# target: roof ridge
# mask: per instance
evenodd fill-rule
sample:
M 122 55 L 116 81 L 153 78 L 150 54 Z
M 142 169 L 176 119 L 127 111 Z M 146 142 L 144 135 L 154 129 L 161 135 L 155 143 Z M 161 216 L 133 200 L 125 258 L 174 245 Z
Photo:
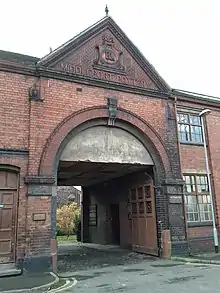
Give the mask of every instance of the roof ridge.
M 174 92 L 181 94 L 188 95 L 196 97 L 206 98 L 210 98 L 220 100 L 220 97 L 210 95 L 197 93 L 195 92 L 189 91 L 178 89 L 172 89 L 173 92 L 176 93 Z
M 105 20 L 112 17 L 109 16 L 106 16 L 104 17 L 90 26 L 79 33 L 77 34 L 73 37 L 61 45 L 51 52 L 47 54 L 38 61 L 38 62 L 43 61 L 49 57 L 53 56 L 54 54 L 62 48 L 66 46 L 79 37 L 85 33 L 89 30 Z
M 12 54 L 23 56 L 29 57 L 32 58 L 40 59 L 40 57 L 32 56 L 33 55 L 24 54 L 16 52 L 9 51 L 5 50 L 1 50 L 0 48 L 0 52 L 2 52 Z

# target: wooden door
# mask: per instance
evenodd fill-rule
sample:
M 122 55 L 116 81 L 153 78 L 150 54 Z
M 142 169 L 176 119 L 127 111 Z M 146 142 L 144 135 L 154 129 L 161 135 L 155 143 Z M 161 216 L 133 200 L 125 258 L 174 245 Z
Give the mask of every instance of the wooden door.
M 153 182 L 131 189 L 129 193 L 130 210 L 132 227 L 132 250 L 135 251 L 157 256 L 159 252 L 158 247 L 157 235 L 156 214 L 155 206 L 154 189 Z
M 9 263 L 15 261 L 16 237 L 16 222 L 17 200 L 17 186 L 18 178 L 16 173 L 4 171 L 0 171 L 0 263 Z

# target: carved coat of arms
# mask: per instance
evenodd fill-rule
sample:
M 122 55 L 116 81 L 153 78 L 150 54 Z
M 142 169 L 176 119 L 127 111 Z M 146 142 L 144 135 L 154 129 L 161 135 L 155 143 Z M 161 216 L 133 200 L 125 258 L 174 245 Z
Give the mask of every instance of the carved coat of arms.
M 114 44 L 114 40 L 112 36 L 103 35 L 102 40 L 102 44 L 96 46 L 97 52 L 97 56 L 98 56 L 94 63 L 94 65 L 100 67 L 105 67 L 104 68 L 116 71 L 124 71 L 124 67 L 121 63 L 121 59 L 123 52 L 115 48 Z

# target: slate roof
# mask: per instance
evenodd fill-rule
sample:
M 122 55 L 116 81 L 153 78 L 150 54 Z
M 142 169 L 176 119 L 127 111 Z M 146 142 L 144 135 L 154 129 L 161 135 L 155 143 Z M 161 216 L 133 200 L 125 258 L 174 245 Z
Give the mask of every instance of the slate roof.
M 34 65 L 41 59 L 36 57 L 21 54 L 7 51 L 1 50 L 0 51 L 0 60 L 2 60 L 14 62 L 26 65 Z

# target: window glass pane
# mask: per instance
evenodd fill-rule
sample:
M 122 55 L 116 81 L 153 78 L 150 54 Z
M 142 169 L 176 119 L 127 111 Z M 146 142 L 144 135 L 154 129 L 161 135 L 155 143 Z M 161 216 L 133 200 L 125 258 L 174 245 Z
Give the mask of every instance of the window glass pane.
M 203 142 L 202 131 L 202 130 L 201 126 L 190 126 L 191 134 L 191 136 L 192 142 L 196 142 L 201 143 Z
M 207 192 L 209 191 L 208 185 L 207 176 L 198 176 L 196 177 L 197 187 L 198 193 Z
M 145 198 L 151 198 L 151 193 L 150 186 L 144 186 Z
M 192 115 L 191 114 L 189 118 L 190 120 L 190 124 L 195 124 L 193 125 L 197 124 L 195 125 L 201 125 L 201 118 L 198 116 Z
M 187 221 L 190 222 L 212 221 L 212 216 L 210 198 L 209 190 L 208 185 L 208 179 L 206 175 L 186 175 L 184 176 L 185 184 L 185 192 L 186 192 L 184 196 L 185 202 Z
M 199 216 L 198 212 L 187 212 L 186 216 L 187 214 L 187 221 L 190 222 L 198 222 L 199 220 Z
M 136 203 L 132 203 L 132 214 L 137 214 L 137 204 Z
M 185 191 L 188 193 L 195 192 L 195 181 L 194 176 L 184 176 L 185 184 Z
M 178 123 L 178 127 L 179 137 L 180 141 L 185 142 L 189 142 L 202 143 L 203 141 L 202 129 L 201 122 L 201 118 L 197 115 L 191 115 L 180 113 L 178 113 L 177 116 Z
M 194 213 L 194 221 L 198 222 L 199 220 L 199 214 L 198 213 Z
M 138 189 L 138 199 L 142 199 L 143 197 L 143 188 L 141 187 L 139 188 Z
M 197 197 L 194 195 L 187 194 L 189 195 L 185 195 L 185 201 L 186 209 L 187 221 L 191 222 L 195 222 L 199 221 L 199 210 L 198 208 Z
M 140 202 L 139 205 L 139 213 L 142 214 L 145 212 L 144 209 L 144 202 Z
M 212 220 L 211 205 L 209 204 L 200 204 L 199 207 L 200 211 L 200 215 L 201 221 L 210 221 Z
M 187 213 L 187 221 L 189 222 L 193 222 L 193 214 L 189 213 Z
M 181 141 L 188 142 L 190 141 L 190 129 L 189 125 L 182 124 L 178 124 L 179 138 Z
M 187 195 L 187 200 L 188 204 L 197 204 L 197 196 L 193 195 Z
M 131 192 L 131 200 L 136 200 L 136 189 L 132 189 Z
M 189 116 L 187 114 L 183 114 L 179 113 L 177 116 L 178 122 L 183 123 L 189 123 Z

